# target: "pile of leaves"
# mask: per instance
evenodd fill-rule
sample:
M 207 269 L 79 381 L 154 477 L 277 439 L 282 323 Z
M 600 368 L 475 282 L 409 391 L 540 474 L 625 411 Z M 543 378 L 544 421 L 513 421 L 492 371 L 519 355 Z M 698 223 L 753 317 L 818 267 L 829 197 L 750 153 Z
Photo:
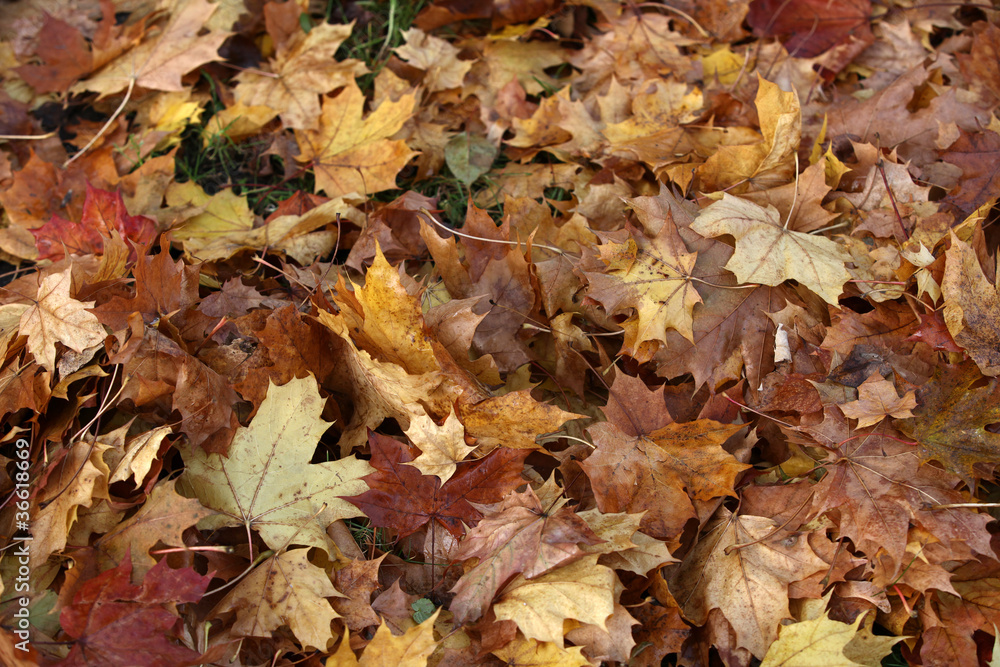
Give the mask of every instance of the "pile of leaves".
M 594 0 L 299 3 L 256 0 L 24 0 L 0 5 L 0 256 L 11 266 L 0 294 L 0 532 L 3 536 L 0 660 L 9 665 L 751 665 L 975 665 L 994 659 L 1000 604 L 996 464 L 1000 462 L 1000 308 L 996 198 L 1000 193 L 1000 15 L 989 6 L 912 0 L 676 0 L 663 4 Z M 22 607 L 30 612 L 30 651 L 14 633 Z M 29 576 L 13 552 L 30 544 Z

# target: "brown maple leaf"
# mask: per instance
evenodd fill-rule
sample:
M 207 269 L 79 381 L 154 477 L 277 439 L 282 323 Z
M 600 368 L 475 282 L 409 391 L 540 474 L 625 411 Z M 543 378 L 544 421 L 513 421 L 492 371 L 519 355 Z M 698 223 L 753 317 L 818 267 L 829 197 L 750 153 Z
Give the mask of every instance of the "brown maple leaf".
M 501 448 L 476 463 L 465 465 L 443 485 L 438 477 L 421 474 L 414 466 L 404 464 L 414 460 L 420 452 L 414 447 L 408 447 L 390 437 L 369 431 L 369 443 L 372 453 L 371 464 L 377 471 L 363 477 L 370 489 L 362 494 L 343 498 L 362 510 L 376 526 L 394 529 L 401 536 L 409 535 L 433 520 L 457 537 L 464 533 L 463 523 L 470 524 L 481 519 L 482 515 L 471 503 L 496 503 L 508 492 L 522 483 L 520 474 L 522 463 L 528 451 Z

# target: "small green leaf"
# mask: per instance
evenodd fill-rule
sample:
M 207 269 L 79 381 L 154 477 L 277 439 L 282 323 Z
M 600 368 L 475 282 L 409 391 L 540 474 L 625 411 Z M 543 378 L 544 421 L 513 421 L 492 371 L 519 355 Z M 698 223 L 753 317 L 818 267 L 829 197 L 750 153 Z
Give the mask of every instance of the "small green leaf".
M 466 133 L 461 133 L 452 138 L 445 147 L 444 152 L 447 165 L 456 178 L 466 185 L 470 185 L 489 170 L 498 152 L 498 148 L 483 137 L 477 136 L 471 136 Z
M 435 606 L 433 602 L 426 598 L 421 598 L 411 604 L 411 607 L 414 611 L 412 618 L 418 624 L 423 622 L 432 616 L 435 610 Z
M 299 16 L 299 20 L 300 26 L 305 33 L 308 34 L 314 26 L 312 19 L 307 13 L 301 13 Z

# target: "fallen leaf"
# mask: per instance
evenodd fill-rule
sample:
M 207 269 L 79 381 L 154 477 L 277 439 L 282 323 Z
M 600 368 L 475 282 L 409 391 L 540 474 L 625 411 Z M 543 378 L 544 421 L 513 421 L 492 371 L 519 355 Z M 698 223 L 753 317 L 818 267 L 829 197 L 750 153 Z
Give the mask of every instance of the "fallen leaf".
M 28 350 L 33 354 L 39 364 L 50 371 L 54 371 L 56 366 L 56 344 L 59 343 L 79 353 L 104 341 L 106 334 L 97 317 L 85 309 L 93 306 L 95 302 L 80 302 L 70 296 L 72 284 L 72 270 L 68 268 L 61 272 L 48 275 L 40 283 L 32 305 L 22 313 L 19 323 L 19 333 L 27 337 Z
M 128 667 L 136 664 L 155 665 L 176 665 L 198 660 L 199 653 L 170 639 L 179 639 L 177 628 L 181 620 L 176 614 L 176 603 L 192 603 L 200 600 L 212 579 L 211 575 L 201 575 L 190 568 L 170 569 L 164 559 L 147 573 L 141 586 L 131 585 L 130 578 L 132 567 L 127 551 L 121 564 L 84 583 L 60 614 L 60 626 L 75 642 L 66 658 L 59 663 L 62 667 L 73 667 L 100 664 L 112 667 Z
M 851 260 L 841 246 L 826 238 L 788 230 L 782 226 L 776 209 L 769 205 L 767 209 L 725 193 L 723 199 L 704 209 L 690 228 L 702 235 L 712 237 L 727 234 L 736 237 L 736 251 L 726 265 L 742 284 L 752 282 L 775 286 L 789 279 L 798 280 L 829 303 L 836 305 L 846 283 L 851 277 L 844 264 Z
M 806 667 L 820 664 L 835 667 L 860 667 L 861 663 L 856 662 L 845 655 L 845 648 L 855 637 L 862 617 L 857 617 L 853 623 L 848 624 L 832 620 L 825 614 L 819 618 L 801 621 L 781 628 L 778 639 L 770 646 L 762 662 L 762 667 Z
M 266 71 L 246 71 L 238 74 L 234 92 L 238 102 L 246 107 L 265 107 L 280 115 L 285 127 L 299 130 L 316 129 L 320 121 L 320 97 L 344 85 L 353 85 L 354 78 L 367 72 L 365 65 L 356 59 L 336 59 L 335 55 L 343 42 L 351 35 L 352 26 L 321 23 L 307 33 L 303 32 L 296 21 L 294 32 L 281 42 Z M 279 9 L 279 5 L 265 6 L 264 14 L 269 32 L 274 33 L 280 11 L 297 11 L 297 7 Z
M 778 638 L 778 629 L 782 620 L 790 617 L 788 602 L 788 585 L 818 572 L 826 572 L 830 567 L 810 547 L 804 535 L 781 530 L 775 521 L 766 517 L 733 515 L 723 508 L 707 528 L 706 533 L 671 576 L 670 588 L 682 608 L 685 619 L 703 626 L 711 609 L 720 609 L 735 630 L 738 646 L 748 649 L 755 656 L 763 659 L 769 647 Z
M 215 616 L 235 611 L 237 617 L 231 631 L 241 637 L 268 637 L 283 624 L 288 626 L 304 649 L 313 648 L 324 650 L 333 637 L 331 622 L 339 616 L 326 599 L 339 595 L 325 571 L 308 560 L 308 547 L 280 552 L 256 566 L 211 612 Z
M 456 595 L 450 607 L 458 624 L 477 619 L 485 612 L 498 589 L 518 572 L 530 580 L 587 555 L 578 545 L 588 546 L 601 542 L 586 522 L 565 506 L 567 499 L 563 498 L 544 508 L 530 487 L 522 494 L 513 493 L 505 499 L 497 512 L 487 516 L 469 532 L 460 545 L 456 558 L 463 560 L 478 558 L 478 564 L 463 575 L 453 590 Z
M 432 475 L 438 477 L 443 485 L 454 474 L 458 463 L 477 447 L 465 445 L 465 429 L 453 411 L 440 427 L 429 416 L 417 416 L 411 419 L 410 426 L 406 431 L 406 435 L 415 446 L 421 450 L 421 454 L 413 461 L 408 463 L 416 468 L 425 476 Z
M 857 428 L 862 428 L 876 424 L 889 415 L 900 419 L 914 416 L 910 411 L 918 405 L 913 391 L 909 391 L 902 398 L 898 395 L 895 385 L 876 373 L 869 377 L 863 384 L 858 387 L 859 400 L 840 405 L 841 409 L 848 418 L 858 420 Z
M 403 141 L 390 139 L 413 113 L 415 98 L 413 94 L 405 95 L 397 101 L 385 101 L 375 110 L 363 118 L 364 96 L 353 80 L 346 85 L 341 93 L 333 98 L 324 98 L 318 130 L 296 130 L 296 139 L 301 150 L 300 161 L 311 162 L 316 174 L 316 189 L 333 198 L 351 193 L 357 193 L 365 196 L 396 187 L 395 177 L 414 155 Z
M 982 271 L 975 251 L 952 232 L 951 246 L 946 252 L 946 266 L 941 288 L 945 298 L 944 319 L 953 340 L 973 358 L 984 375 L 991 376 L 1000 375 L 1000 335 L 995 324 L 1000 318 L 1000 286 L 992 284 Z
M 688 253 L 672 221 L 667 219 L 654 239 L 648 239 L 635 230 L 621 243 L 610 240 L 599 247 L 601 260 L 607 267 L 603 273 L 586 273 L 590 285 L 587 296 L 602 303 L 610 315 L 634 309 L 634 313 L 621 325 L 626 331 L 624 349 L 637 360 L 646 361 L 664 344 L 667 329 L 673 329 L 693 343 L 693 310 L 702 300 L 691 277 L 698 253 Z
M 613 588 L 616 578 L 612 570 L 597 564 L 598 555 L 591 555 L 532 579 L 518 575 L 503 591 L 493 608 L 498 620 L 513 620 L 527 638 L 555 644 L 558 648 L 563 648 L 563 624 L 566 619 L 573 619 L 605 628 L 605 622 L 614 610 Z
M 137 46 L 102 68 L 89 78 L 74 85 L 70 90 L 75 93 L 87 91 L 97 92 L 102 96 L 112 95 L 130 87 L 130 81 L 134 81 L 136 86 L 152 90 L 173 91 L 183 90 L 181 79 L 183 75 L 204 64 L 219 59 L 217 51 L 229 34 L 221 32 L 210 32 L 204 35 L 199 34 L 205 23 L 219 6 L 204 0 L 187 0 L 175 11 L 156 39 L 144 40 Z
M 240 427 L 235 434 L 227 458 L 192 447 L 185 448 L 183 454 L 187 468 L 181 478 L 182 488 L 197 495 L 202 504 L 221 514 L 204 522 L 216 527 L 236 525 L 254 528 L 272 549 L 280 549 L 292 544 L 314 546 L 329 552 L 333 549 L 325 528 L 335 521 L 360 515 L 358 511 L 339 497 L 364 490 L 362 477 L 372 469 L 367 463 L 352 456 L 325 463 L 310 464 L 316 445 L 330 424 L 321 419 L 324 400 L 320 397 L 315 379 L 311 376 L 293 380 L 280 387 L 270 383 L 267 394 L 249 427 Z
M 411 534 L 432 520 L 457 537 L 465 532 L 463 525 L 480 519 L 482 515 L 471 503 L 497 502 L 509 491 L 521 484 L 520 465 L 528 452 L 508 449 L 497 450 L 480 461 L 464 466 L 443 485 L 438 477 L 423 475 L 413 466 L 405 465 L 416 458 L 415 450 L 391 438 L 372 432 L 369 436 L 374 472 L 364 477 L 369 490 L 344 499 L 360 508 L 377 526 L 391 528 L 403 536 Z

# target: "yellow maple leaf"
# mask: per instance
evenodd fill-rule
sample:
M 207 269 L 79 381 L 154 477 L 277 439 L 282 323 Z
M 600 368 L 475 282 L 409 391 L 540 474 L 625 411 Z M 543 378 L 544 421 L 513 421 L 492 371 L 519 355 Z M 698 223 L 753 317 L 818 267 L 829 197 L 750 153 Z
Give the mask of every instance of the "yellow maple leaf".
M 884 417 L 906 418 L 914 416 L 910 410 L 918 405 L 913 389 L 902 397 L 898 396 L 895 385 L 876 372 L 858 387 L 859 399 L 839 406 L 847 418 L 858 419 L 857 427 L 862 428 L 879 423 Z
M 422 452 L 417 458 L 407 464 L 415 467 L 425 475 L 436 475 L 443 485 L 456 471 L 456 463 L 462 460 L 477 447 L 465 445 L 464 433 L 465 429 L 453 411 L 440 427 L 428 415 L 417 415 L 410 420 L 410 427 L 405 431 L 407 436 Z
M 591 554 L 571 564 L 530 580 L 519 575 L 506 587 L 493 607 L 497 620 L 513 620 L 525 637 L 551 643 L 563 649 L 563 624 L 566 619 L 574 619 L 606 629 L 605 621 L 614 611 L 614 589 L 616 577 L 611 569 L 597 563 L 599 554 Z
M 381 667 L 388 665 L 395 667 L 426 667 L 428 659 L 438 645 L 438 641 L 434 639 L 434 626 L 440 611 L 439 610 L 419 624 L 409 628 L 400 635 L 394 635 L 383 619 L 371 641 L 367 644 L 360 660 L 356 658 L 350 648 L 349 635 L 346 629 L 343 640 L 336 651 L 325 661 L 325 667 Z
M 781 223 L 777 209 L 770 205 L 766 208 L 726 193 L 721 200 L 704 209 L 691 226 L 692 230 L 706 237 L 714 237 L 729 234 L 736 238 L 736 249 L 725 268 L 733 272 L 741 283 L 756 283 L 775 286 L 789 279 L 797 280 L 831 304 L 836 305 L 844 285 L 851 277 L 845 266 L 850 257 L 840 245 L 827 238 L 788 230 Z
M 634 231 L 624 242 L 610 242 L 599 246 L 600 257 L 606 266 L 604 273 L 586 272 L 590 285 L 588 296 L 602 303 L 609 314 L 634 311 L 622 325 L 625 330 L 624 351 L 641 362 L 648 361 L 665 342 L 667 329 L 673 329 L 693 343 L 693 308 L 703 300 L 696 290 L 691 276 L 698 253 L 689 253 L 672 222 L 668 220 L 652 240 Z
M 562 648 L 552 643 L 536 641 L 518 636 L 502 648 L 493 651 L 492 654 L 503 660 L 505 665 L 535 665 L 547 667 L 587 667 L 592 664 L 587 658 L 583 656 L 581 647 Z
M 270 72 L 244 71 L 236 77 L 239 82 L 234 91 L 237 102 L 246 107 L 265 107 L 275 110 L 271 117 L 280 114 L 284 127 L 298 129 L 315 129 L 320 115 L 319 96 L 345 85 L 354 84 L 354 77 L 367 73 L 369 69 L 356 59 L 336 60 L 335 55 L 340 46 L 351 34 L 352 25 L 336 25 L 322 23 L 313 27 L 308 34 L 300 32 L 291 37 L 288 43 L 281 45 L 270 63 Z
M 238 614 L 230 629 L 235 636 L 258 637 L 269 637 L 273 631 L 282 625 L 288 625 L 303 647 L 324 650 L 332 637 L 331 622 L 340 616 L 325 598 L 339 596 L 325 570 L 308 561 L 308 547 L 281 552 L 260 564 L 227 595 L 213 610 L 212 615 L 233 611 Z
M 104 341 L 106 334 L 97 317 L 85 309 L 95 306 L 93 302 L 80 302 L 70 296 L 73 269 L 69 268 L 64 271 L 46 276 L 40 284 L 34 304 L 23 311 L 19 323 L 19 334 L 27 336 L 27 347 L 39 364 L 51 372 L 55 370 L 56 343 L 60 343 L 79 353 Z
M 758 74 L 759 87 L 755 101 L 758 113 L 763 141 L 755 144 L 722 146 L 696 170 L 708 190 L 733 190 L 732 185 L 745 184 L 736 193 L 750 189 L 758 190 L 787 182 L 793 172 L 790 158 L 797 149 L 801 138 L 801 112 L 797 94 L 793 92 L 784 92 L 775 84 L 764 79 Z
M 186 469 L 180 480 L 207 507 L 218 510 L 221 514 L 206 520 L 214 527 L 240 525 L 255 528 L 269 548 L 280 549 L 289 543 L 314 546 L 332 552 L 331 543 L 325 529 L 336 520 L 358 516 L 361 512 L 340 497 L 362 493 L 367 487 L 361 478 L 373 470 L 369 464 L 352 456 L 325 463 L 309 464 L 318 441 L 330 425 L 320 417 L 325 401 L 320 397 L 315 377 L 310 375 L 279 386 L 269 383 L 267 394 L 249 427 L 240 427 L 234 436 L 228 458 L 206 452 L 200 447 L 187 447 L 183 452 Z
M 396 187 L 395 176 L 416 153 L 410 150 L 404 141 L 387 139 L 401 129 L 406 120 L 412 116 L 416 99 L 414 93 L 404 95 L 395 101 L 387 100 L 366 117 L 363 117 L 364 95 L 352 80 L 336 98 L 324 98 L 318 130 L 296 131 L 296 138 L 302 152 L 300 159 L 304 162 L 312 162 L 316 178 L 316 189 L 334 197 L 354 192 L 366 195 Z
M 848 624 L 832 620 L 824 613 L 821 617 L 785 626 L 780 629 L 779 637 L 769 648 L 760 667 L 810 667 L 814 665 L 823 665 L 831 667 L 862 667 L 862 665 L 848 658 L 844 653 L 844 649 L 856 634 L 862 616 L 857 617 L 854 623 Z

